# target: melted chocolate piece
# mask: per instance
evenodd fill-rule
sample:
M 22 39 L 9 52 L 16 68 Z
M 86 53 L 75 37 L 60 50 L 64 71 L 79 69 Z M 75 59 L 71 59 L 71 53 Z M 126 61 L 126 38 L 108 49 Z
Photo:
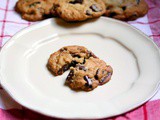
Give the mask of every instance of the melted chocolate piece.
M 97 81 L 98 79 L 99 69 L 97 69 L 96 74 L 95 76 L 94 76 Z
M 97 58 L 97 56 L 95 55 L 93 55 L 95 54 L 90 51 L 88 51 L 89 57 Z
M 86 71 L 87 69 L 84 67 L 86 66 L 80 65 L 75 66 L 78 67 L 79 71 L 80 70 Z
M 84 58 L 83 63 L 84 65 L 86 61 L 86 60 Z
M 100 9 L 95 5 L 97 4 L 92 4 L 94 5 L 90 6 L 90 9 L 92 9 L 92 11 L 96 12 L 100 12 L 102 10 Z
M 126 6 L 124 6 L 122 8 L 124 12 L 126 10 Z
M 109 16 L 109 17 L 113 17 L 117 15 L 115 12 L 111 12 Z
M 84 79 L 87 83 L 85 85 L 90 88 L 92 88 L 92 81 L 89 77 L 88 79 L 88 76 L 84 76 Z
M 140 2 L 140 0 L 136 0 L 137 4 L 141 3 Z
M 71 1 L 68 3 L 75 4 L 82 4 L 83 2 L 83 0 L 73 0 L 75 1 Z
M 86 15 L 91 16 L 92 15 L 90 11 L 88 9 L 86 12 Z
M 76 57 L 81 58 L 80 56 L 75 54 L 71 54 L 72 57 Z
M 62 74 L 69 69 L 70 65 L 68 64 L 64 65 L 58 72 L 58 75 L 61 75 Z
M 107 82 L 109 77 L 111 77 L 112 73 L 108 72 L 108 74 L 104 77 L 102 79 L 99 84 L 102 85 Z
M 78 62 L 76 61 L 72 61 L 70 65 L 71 66 L 75 67 L 77 63 L 78 65 Z

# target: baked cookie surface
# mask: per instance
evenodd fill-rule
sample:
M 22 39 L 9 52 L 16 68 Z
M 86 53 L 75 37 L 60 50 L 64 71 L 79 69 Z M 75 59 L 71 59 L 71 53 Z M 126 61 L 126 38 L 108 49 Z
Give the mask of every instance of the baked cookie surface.
M 145 15 L 148 11 L 148 7 L 147 3 L 143 0 L 103 0 L 106 6 L 106 11 L 104 15 L 109 17 L 121 20 L 134 20 Z
M 19 0 L 16 4 L 15 8 L 17 12 L 19 12 L 21 15 L 23 19 L 31 21 L 36 21 L 41 20 L 52 14 L 53 16 L 54 14 L 54 5 L 53 7 L 54 0 Z
M 55 10 L 59 16 L 63 19 L 67 21 L 81 21 L 91 18 L 95 18 L 100 17 L 103 13 L 104 15 L 105 9 L 105 5 L 103 1 L 101 0 L 56 0 L 55 5 Z
M 74 45 L 75 46 L 68 46 L 64 47 L 50 55 L 50 58 L 49 58 L 47 66 L 50 71 L 55 75 L 58 76 L 56 75 L 60 75 L 62 74 L 72 66 L 74 67 L 75 65 L 79 63 L 82 64 L 86 61 L 84 60 L 87 59 L 90 57 L 95 57 L 96 59 L 96 56 L 90 51 L 86 48 L 82 46 L 78 46 Z
M 84 64 L 77 64 L 75 68 L 71 67 L 70 72 L 66 80 L 66 85 L 68 85 L 71 89 L 78 90 L 90 91 L 94 89 L 99 85 L 102 85 L 108 82 L 111 78 L 113 71 L 111 66 L 107 65 L 106 64 L 104 61 L 97 58 L 90 57 L 88 60 L 87 58 Z

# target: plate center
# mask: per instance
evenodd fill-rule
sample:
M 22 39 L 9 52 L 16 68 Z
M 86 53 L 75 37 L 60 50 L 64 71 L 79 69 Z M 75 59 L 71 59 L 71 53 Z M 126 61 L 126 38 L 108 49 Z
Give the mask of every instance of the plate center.
M 30 51 L 27 51 L 26 58 L 26 77 L 27 82 L 31 85 L 34 90 L 38 92 L 45 97 L 49 99 L 56 99 L 67 102 L 100 102 L 100 101 L 104 102 L 120 95 L 124 93 L 129 90 L 137 79 L 139 75 L 136 59 L 133 53 L 127 48 L 115 40 L 110 38 L 106 38 L 98 34 L 90 33 L 78 33 L 80 34 L 75 34 L 59 35 L 53 38 L 45 39 L 42 41 L 38 42 L 31 47 Z M 92 51 L 101 59 L 105 61 L 105 62 L 113 67 L 113 75 L 111 81 L 104 85 L 97 88 L 92 91 L 88 92 L 76 92 L 72 90 L 68 87 L 64 85 L 67 76 L 69 71 L 65 72 L 63 75 L 55 77 L 47 70 L 46 66 L 49 56 L 54 52 L 60 49 L 60 48 L 69 45 L 80 45 L 85 47 Z

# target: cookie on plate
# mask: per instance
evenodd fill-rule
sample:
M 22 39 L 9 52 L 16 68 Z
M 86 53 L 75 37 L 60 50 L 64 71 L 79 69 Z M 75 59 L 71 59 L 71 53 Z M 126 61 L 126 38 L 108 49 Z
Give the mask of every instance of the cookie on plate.
M 59 16 L 63 19 L 67 21 L 81 21 L 91 18 L 95 18 L 99 17 L 104 14 L 105 10 L 105 5 L 102 0 L 56 0 L 55 5 L 55 10 Z
M 70 68 L 71 70 L 66 80 L 66 85 L 68 85 L 71 89 L 78 90 L 90 91 L 94 89 L 99 85 L 102 85 L 108 82 L 111 78 L 113 71 L 111 66 L 107 65 L 106 64 L 104 61 L 97 58 L 90 57 L 88 60 L 87 58 L 84 64 L 77 64 L 76 67 L 73 68 L 73 67 Z
M 106 11 L 104 15 L 108 17 L 109 17 L 121 20 L 126 20 L 126 21 L 130 20 L 134 20 L 145 15 L 148 11 L 148 7 L 147 3 L 143 0 L 103 0 L 106 6 Z
M 91 51 L 87 50 L 88 49 L 82 46 L 78 46 L 74 45 L 75 46 L 67 46 L 62 48 L 56 52 L 50 55 L 50 58 L 49 58 L 47 66 L 48 68 L 55 76 L 60 75 L 62 74 L 72 66 L 74 66 L 79 63 L 83 64 L 85 61 L 85 59 L 87 59 L 91 57 L 95 57 L 96 59 L 96 57 Z
M 16 10 L 16 11 L 20 13 L 23 19 L 31 21 L 36 21 L 41 20 L 47 17 L 52 14 L 52 16 L 55 15 L 54 8 L 54 4 L 53 6 L 54 0 L 19 0 L 16 4 L 15 8 Z

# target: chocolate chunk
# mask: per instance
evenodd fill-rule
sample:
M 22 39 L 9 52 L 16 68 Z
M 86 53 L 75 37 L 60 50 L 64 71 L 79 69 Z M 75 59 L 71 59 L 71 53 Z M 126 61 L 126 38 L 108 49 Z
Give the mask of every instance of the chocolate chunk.
M 75 66 L 78 68 L 80 69 L 78 70 L 81 70 L 86 71 L 87 69 L 86 70 L 85 66 L 79 64 Z
M 69 69 L 70 65 L 68 64 L 67 64 L 63 66 L 58 72 L 59 75 L 63 74 L 63 72 L 67 71 Z
M 96 54 L 95 56 L 91 51 L 88 51 L 89 57 L 97 58 Z
M 74 77 L 74 72 L 75 71 L 71 70 L 66 79 L 68 81 L 72 80 L 73 75 Z
M 83 0 L 72 0 L 74 1 L 70 1 L 69 3 L 74 4 L 82 4 L 83 2 Z
M 40 4 L 40 2 L 35 2 L 31 4 L 28 6 L 31 7 L 38 5 L 36 4 Z
M 108 74 L 104 77 L 102 79 L 99 84 L 102 85 L 108 81 L 109 79 L 107 78 L 110 78 L 112 74 L 113 73 L 108 72 Z
M 136 0 L 137 4 L 141 3 L 140 2 L 140 0 Z
M 70 65 L 71 66 L 75 67 L 76 65 L 77 63 L 78 65 L 78 62 L 73 60 Z
M 100 9 L 95 5 L 97 4 L 92 4 L 94 5 L 90 6 L 90 9 L 92 9 L 92 11 L 96 12 L 100 12 L 102 10 Z
M 95 76 L 94 76 L 97 81 L 98 79 L 99 69 L 97 69 L 96 74 Z
M 87 87 L 92 88 L 92 81 L 89 77 L 88 79 L 88 76 L 84 76 L 84 80 L 87 82 L 86 85 Z
M 86 12 L 86 16 L 87 15 L 89 16 L 93 14 L 88 10 Z
M 83 63 L 84 65 L 86 61 L 86 60 L 84 58 Z
M 111 12 L 109 16 L 109 17 L 113 17 L 117 15 L 115 12 Z
M 80 56 L 75 54 L 71 54 L 72 57 L 76 57 L 81 58 Z
M 126 10 L 126 6 L 124 6 L 122 8 L 124 12 Z

